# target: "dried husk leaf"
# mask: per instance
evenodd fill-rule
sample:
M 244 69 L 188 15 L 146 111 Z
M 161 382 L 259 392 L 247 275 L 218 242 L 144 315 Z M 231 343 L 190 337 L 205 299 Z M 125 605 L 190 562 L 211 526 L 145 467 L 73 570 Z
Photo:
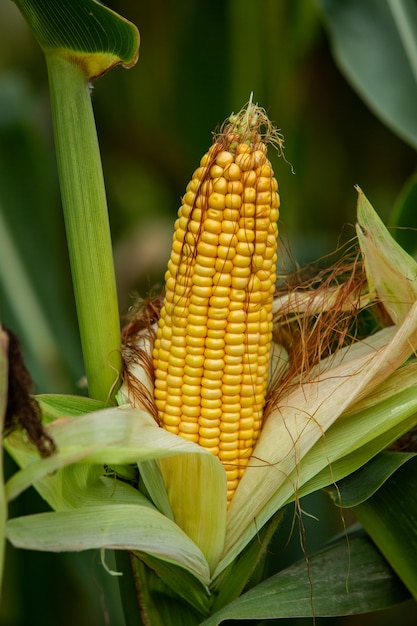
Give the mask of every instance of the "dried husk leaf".
M 399 320 L 399 324 L 383 330 L 368 338 L 341 350 L 335 355 L 324 360 L 312 370 L 308 379 L 285 391 L 277 400 L 276 407 L 267 418 L 247 470 L 241 480 L 228 512 L 225 551 L 217 574 L 236 556 L 247 542 L 275 511 L 283 505 L 300 488 L 299 465 L 314 445 L 321 440 L 325 441 L 325 433 L 340 416 L 358 402 L 363 401 L 401 366 L 413 353 L 417 345 L 417 307 L 414 287 L 409 287 L 410 275 L 417 279 L 407 255 L 395 244 L 368 202 L 359 212 L 358 232 L 367 232 L 367 239 L 358 238 L 364 248 L 369 281 L 393 318 Z M 310 467 L 311 477 L 305 476 L 306 481 L 313 478 L 323 467 L 319 454 L 317 463 Z M 347 439 L 345 451 L 339 450 L 340 455 L 351 453 Z M 378 278 L 386 264 L 388 268 L 383 278 Z M 328 464 L 323 442 L 324 465 Z

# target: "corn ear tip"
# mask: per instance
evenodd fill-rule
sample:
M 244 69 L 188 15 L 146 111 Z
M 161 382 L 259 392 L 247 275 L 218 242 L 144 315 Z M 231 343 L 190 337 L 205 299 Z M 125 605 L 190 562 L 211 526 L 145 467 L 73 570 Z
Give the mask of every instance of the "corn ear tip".
M 253 91 L 248 101 L 241 109 L 238 113 L 233 113 L 229 116 L 220 129 L 220 132 L 213 137 L 216 142 L 224 135 L 229 135 L 234 134 L 239 136 L 241 143 L 254 143 L 253 139 L 254 137 L 259 140 L 258 135 L 263 143 L 272 145 L 277 149 L 279 156 L 284 157 L 284 138 L 279 129 L 275 127 L 269 118 L 266 110 L 253 101 Z

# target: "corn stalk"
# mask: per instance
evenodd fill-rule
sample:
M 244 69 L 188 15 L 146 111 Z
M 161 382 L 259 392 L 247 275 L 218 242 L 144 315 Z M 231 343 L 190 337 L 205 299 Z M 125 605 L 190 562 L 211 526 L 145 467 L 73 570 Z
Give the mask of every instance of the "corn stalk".
M 97 2 L 63 2 L 57 12 L 53 2 L 45 1 L 36 3 L 29 0 L 17 0 L 17 5 L 30 25 L 45 55 L 48 70 L 57 161 L 76 305 L 87 380 L 90 396 L 111 403 L 120 381 L 121 351 L 118 307 L 107 206 L 101 160 L 90 95 L 91 81 L 117 64 L 132 65 L 137 60 L 138 36 L 136 28 Z

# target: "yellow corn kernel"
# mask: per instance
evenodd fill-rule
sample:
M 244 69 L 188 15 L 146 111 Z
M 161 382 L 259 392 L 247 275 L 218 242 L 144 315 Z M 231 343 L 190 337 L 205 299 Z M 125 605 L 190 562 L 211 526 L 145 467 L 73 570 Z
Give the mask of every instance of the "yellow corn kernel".
M 267 158 L 265 140 L 260 134 L 260 126 L 270 128 L 265 112 L 249 102 L 247 109 L 230 118 L 230 122 L 201 160 L 184 195 L 175 226 L 172 251 L 166 274 L 165 300 L 161 310 L 153 351 L 155 375 L 155 400 L 162 425 L 172 432 L 200 444 L 218 457 L 224 465 L 227 479 L 227 498 L 229 503 L 259 435 L 265 401 L 269 357 L 272 335 L 272 297 L 276 278 L 275 271 L 279 198 L 272 168 Z

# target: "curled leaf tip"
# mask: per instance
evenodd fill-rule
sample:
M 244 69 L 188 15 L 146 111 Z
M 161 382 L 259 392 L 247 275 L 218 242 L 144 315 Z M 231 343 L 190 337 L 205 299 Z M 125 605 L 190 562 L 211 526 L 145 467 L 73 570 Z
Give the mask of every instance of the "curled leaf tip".
M 29 24 L 45 54 L 64 57 L 82 68 L 88 80 L 96 78 L 115 66 L 120 64 L 127 69 L 137 63 L 140 38 L 136 26 L 110 9 L 95 0 L 62 0 L 58 5 L 48 0 L 16 0 L 16 4 Z

